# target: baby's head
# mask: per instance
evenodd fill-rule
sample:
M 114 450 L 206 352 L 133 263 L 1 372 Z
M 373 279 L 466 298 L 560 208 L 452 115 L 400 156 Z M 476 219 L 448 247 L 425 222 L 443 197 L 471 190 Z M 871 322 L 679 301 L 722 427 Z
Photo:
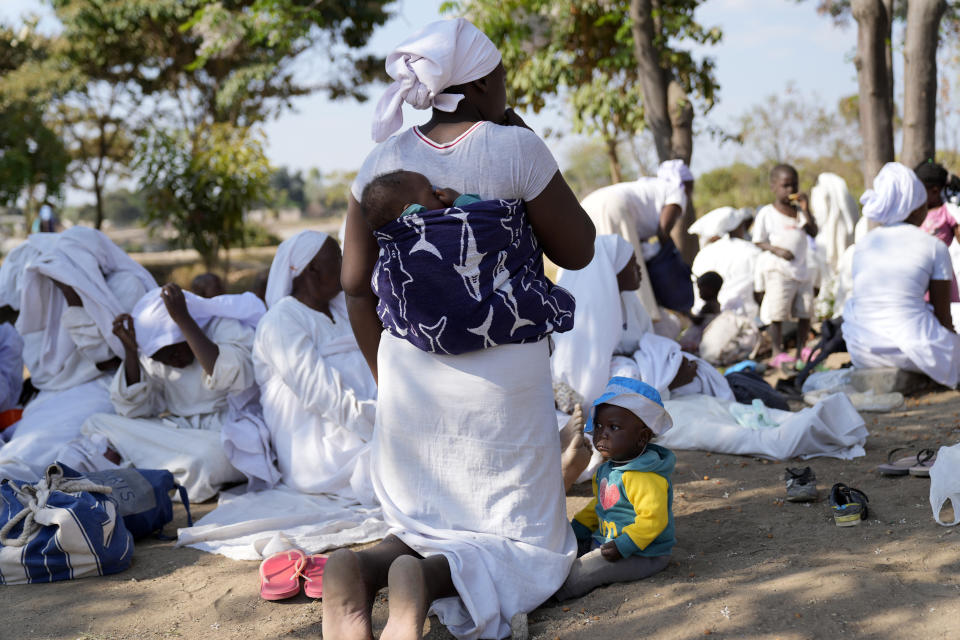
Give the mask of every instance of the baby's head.
M 225 286 L 222 279 L 218 275 L 211 272 L 206 272 L 196 276 L 191 282 L 190 289 L 193 293 L 205 298 L 212 298 L 226 293 Z
M 697 280 L 697 284 L 700 296 L 703 301 L 708 302 L 716 301 L 723 284 L 723 278 L 717 272 L 709 271 L 700 276 Z
M 627 461 L 642 455 L 651 439 L 664 433 L 672 427 L 672 420 L 666 411 L 657 390 L 648 384 L 631 378 L 613 377 L 608 383 L 604 394 L 593 403 L 594 410 L 588 428 L 592 427 L 594 446 L 604 459 L 616 461 Z
M 436 195 L 436 190 L 424 175 L 412 171 L 398 170 L 378 176 L 366 185 L 362 192 L 360 204 L 364 217 L 371 229 L 375 230 L 392 221 L 398 219 L 406 208 L 412 204 L 421 204 L 428 210 L 433 210 L 446 208 Z

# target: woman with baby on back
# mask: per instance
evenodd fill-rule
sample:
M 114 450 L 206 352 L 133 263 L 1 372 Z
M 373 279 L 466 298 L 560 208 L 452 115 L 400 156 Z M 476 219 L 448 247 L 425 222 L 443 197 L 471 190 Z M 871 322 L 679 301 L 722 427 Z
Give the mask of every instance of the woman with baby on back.
M 347 640 L 372 638 L 371 606 L 378 589 L 388 585 L 390 614 L 381 638 L 420 638 L 427 613 L 433 613 L 459 638 L 507 638 L 512 617 L 536 608 L 562 585 L 576 555 L 576 540 L 566 520 L 560 441 L 554 410 L 547 335 L 558 321 L 572 323 L 572 298 L 543 279 L 541 251 L 564 269 L 582 269 L 593 257 L 594 229 L 543 143 L 506 104 L 505 74 L 500 55 L 489 39 L 468 21 L 459 19 L 432 23 L 400 45 L 387 59 L 387 71 L 395 80 L 378 105 L 372 133 L 379 145 L 366 159 L 353 185 L 346 225 L 342 277 L 351 322 L 360 347 L 378 381 L 378 409 L 372 445 L 372 480 L 391 534 L 377 546 L 360 552 L 341 550 L 332 554 L 325 570 L 323 637 Z M 434 212 L 405 214 L 417 196 L 386 213 L 386 228 L 420 234 L 409 246 L 397 235 L 388 251 L 383 231 L 372 232 L 371 212 L 360 207 L 365 188 L 378 177 L 401 170 L 422 174 L 433 185 L 476 196 L 443 221 L 463 233 L 463 245 L 444 246 Z M 417 264 L 436 264 L 438 272 L 462 275 L 455 284 L 474 300 L 489 300 L 489 317 L 463 327 L 441 315 L 436 325 L 411 320 L 418 300 L 408 299 L 407 282 L 416 285 Z M 484 250 L 488 229 L 474 209 L 498 198 L 507 208 L 523 201 L 527 223 L 499 253 Z M 419 109 L 433 108 L 429 122 L 389 137 L 401 127 L 404 100 Z M 510 253 L 532 247 L 538 265 L 525 265 L 523 278 L 510 263 Z M 436 344 L 452 345 L 470 335 L 483 336 L 478 349 L 428 348 Z M 494 317 L 507 317 L 506 341 L 499 341 Z M 529 330 L 520 341 L 508 340 L 517 326 Z M 549 314 L 532 319 L 523 314 L 534 307 Z M 424 342 L 405 339 L 415 330 Z M 444 207 L 457 198 L 438 198 Z M 530 335 L 531 323 L 541 335 Z

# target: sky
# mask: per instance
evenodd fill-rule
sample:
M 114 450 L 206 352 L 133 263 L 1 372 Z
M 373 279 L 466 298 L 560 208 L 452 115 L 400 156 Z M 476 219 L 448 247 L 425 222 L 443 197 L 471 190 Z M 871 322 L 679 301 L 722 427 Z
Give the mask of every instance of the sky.
M 708 125 L 731 128 L 736 118 L 771 94 L 782 92 L 789 84 L 815 95 L 831 109 L 840 98 L 857 92 L 856 75 L 852 60 L 856 39 L 855 27 L 840 28 L 816 12 L 813 0 L 798 3 L 794 0 L 706 0 L 695 16 L 703 25 L 720 27 L 724 35 L 720 45 L 693 49 L 696 54 L 714 57 L 719 88 L 719 102 L 708 115 L 696 114 L 695 129 Z M 369 132 L 375 105 L 383 86 L 370 89 L 371 99 L 361 104 L 351 100 L 332 101 L 320 94 L 296 99 L 293 108 L 265 125 L 269 155 L 273 164 L 299 169 L 319 168 L 323 172 L 357 169 L 374 145 Z M 368 44 L 369 51 L 384 55 L 414 30 L 440 17 L 441 0 L 402 0 L 393 4 L 395 16 L 375 33 Z M 696 173 L 727 164 L 741 154 L 737 147 L 729 143 L 721 145 L 704 133 L 694 141 L 693 169 Z M 15 25 L 23 14 L 31 12 L 46 16 L 40 28 L 56 29 L 56 21 L 39 0 L 0 0 L 0 21 Z M 568 129 L 563 116 L 556 112 L 536 114 L 520 113 L 535 131 Z M 579 138 L 568 134 L 559 138 L 547 138 L 547 143 L 562 166 Z M 405 124 L 416 124 L 429 118 L 407 106 L 404 112 Z M 68 200 L 75 200 L 79 194 L 69 194 Z

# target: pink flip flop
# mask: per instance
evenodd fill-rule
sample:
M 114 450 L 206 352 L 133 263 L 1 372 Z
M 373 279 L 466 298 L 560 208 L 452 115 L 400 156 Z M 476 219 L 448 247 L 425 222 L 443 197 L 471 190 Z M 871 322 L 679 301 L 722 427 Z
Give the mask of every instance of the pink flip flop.
M 306 557 L 305 561 L 299 574 L 304 578 L 304 583 L 303 590 L 305 595 L 311 598 L 321 599 L 323 594 L 323 574 L 325 565 L 327 561 L 327 557 L 322 555 L 311 555 Z
M 290 550 L 275 554 L 265 559 L 260 566 L 260 596 L 264 599 L 270 601 L 280 600 L 292 597 L 298 594 L 300 590 L 300 575 L 306 561 L 305 554 L 298 550 Z

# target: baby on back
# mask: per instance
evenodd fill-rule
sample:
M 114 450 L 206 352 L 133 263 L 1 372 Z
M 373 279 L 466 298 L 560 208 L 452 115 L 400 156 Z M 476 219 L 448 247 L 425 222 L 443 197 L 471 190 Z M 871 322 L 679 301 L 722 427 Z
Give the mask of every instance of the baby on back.
M 549 281 L 543 271 L 542 251 L 528 220 L 523 200 L 486 199 L 434 186 L 424 174 L 401 170 L 377 176 L 363 189 L 360 205 L 366 222 L 373 230 L 381 252 L 371 277 L 378 299 L 377 312 L 385 330 L 425 351 L 444 354 L 459 354 L 503 345 L 539 341 L 551 333 L 572 329 L 575 302 L 568 292 Z
M 457 206 L 461 207 L 481 201 L 478 196 L 469 194 L 460 194 L 452 189 L 435 187 L 423 174 L 410 171 L 398 170 L 377 177 L 364 188 L 361 199 L 361 207 L 366 221 L 372 230 L 377 230 L 387 224 L 404 216 Z

